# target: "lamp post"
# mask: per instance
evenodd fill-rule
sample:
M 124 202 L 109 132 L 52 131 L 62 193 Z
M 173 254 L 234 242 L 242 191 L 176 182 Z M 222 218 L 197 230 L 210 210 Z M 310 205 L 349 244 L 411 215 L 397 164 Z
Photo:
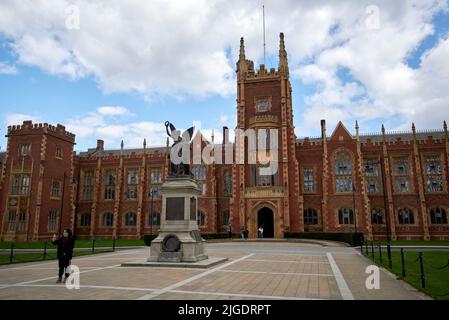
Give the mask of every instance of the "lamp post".
M 151 231 L 151 235 L 153 235 L 153 226 L 154 214 L 153 210 L 154 196 L 154 190 L 153 186 L 150 191 L 151 196 L 151 200 L 150 215 Z

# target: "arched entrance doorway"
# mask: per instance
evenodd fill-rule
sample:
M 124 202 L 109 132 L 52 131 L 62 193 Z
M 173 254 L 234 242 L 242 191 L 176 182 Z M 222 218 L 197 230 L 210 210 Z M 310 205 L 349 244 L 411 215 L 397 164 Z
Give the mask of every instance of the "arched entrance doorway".
M 261 226 L 263 227 L 263 237 L 266 238 L 273 238 L 274 236 L 274 215 L 272 210 L 266 207 L 262 207 L 258 212 L 258 224 L 257 229 Z

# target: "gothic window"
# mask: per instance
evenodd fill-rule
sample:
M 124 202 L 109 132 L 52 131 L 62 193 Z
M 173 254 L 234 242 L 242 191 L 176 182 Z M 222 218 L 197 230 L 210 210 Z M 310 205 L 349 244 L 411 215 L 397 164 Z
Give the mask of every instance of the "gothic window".
M 316 209 L 311 208 L 308 208 L 304 209 L 304 225 L 317 225 L 318 223 L 318 214 Z
M 153 198 L 157 198 L 161 196 L 160 189 L 159 187 L 152 187 L 149 192 L 148 194 L 150 199 L 152 196 Z
M 136 213 L 134 212 L 127 212 L 125 216 L 125 226 L 132 227 L 136 226 L 137 219 L 136 217 Z
M 413 211 L 409 208 L 400 208 L 398 211 L 398 220 L 399 224 L 414 224 L 414 215 Z
M 151 212 L 149 213 L 148 217 L 148 225 L 154 226 L 158 226 L 160 225 L 161 217 L 160 213 L 156 211 L 153 211 L 153 215 L 151 215 Z
M 25 174 L 26 175 L 22 175 L 21 195 L 26 196 L 29 194 L 30 188 L 30 176 Z
M 192 172 L 194 179 L 196 179 L 202 195 L 205 195 L 206 193 L 206 182 L 205 182 L 207 170 L 205 165 L 203 164 L 200 165 L 192 168 Z
M 339 224 L 354 224 L 354 213 L 352 208 L 340 208 L 338 212 L 338 214 Z
M 128 173 L 128 185 L 137 185 L 138 183 L 138 170 L 129 170 Z
M 26 196 L 29 194 L 30 188 L 30 176 L 26 174 L 20 175 L 21 174 L 17 174 L 13 176 L 11 192 L 12 195 L 19 195 Z
M 89 227 L 91 224 L 91 213 L 82 213 L 80 221 L 80 226 L 83 227 Z
M 14 175 L 13 178 L 11 192 L 12 195 L 19 195 L 20 188 L 21 182 L 21 175 Z
M 205 224 L 205 215 L 204 211 L 200 210 L 199 209 L 198 214 L 197 220 L 198 226 L 204 226 Z
M 51 209 L 49 210 L 48 219 L 48 230 L 49 232 L 56 231 L 57 227 L 58 214 L 58 210 L 56 209 Z
M 411 187 L 409 173 L 409 164 L 407 159 L 394 159 L 393 163 L 394 183 L 395 192 L 398 193 L 406 193 L 411 192 Z
M 162 182 L 162 168 L 152 168 L 150 171 L 150 183 L 153 184 L 161 184 Z
M 374 208 L 371 210 L 371 214 L 372 224 L 383 224 L 383 217 L 382 210 L 379 208 Z
M 364 169 L 366 185 L 366 192 L 369 193 L 379 193 L 380 191 L 379 174 L 379 163 L 377 160 L 367 159 L 364 162 Z
M 59 181 L 52 181 L 51 193 L 51 197 L 60 197 L 60 188 L 61 182 Z
M 304 168 L 303 170 L 304 188 L 304 192 L 314 192 L 314 176 L 313 169 L 309 168 Z
M 431 220 L 431 224 L 446 224 L 448 223 L 446 210 L 445 209 L 440 207 L 435 207 L 437 208 L 433 208 L 430 210 Z
M 276 173 L 273 175 L 267 175 L 261 174 L 261 168 L 265 168 L 269 166 L 268 164 L 266 165 L 252 165 L 250 170 L 251 176 L 251 185 L 254 186 L 264 187 L 275 186 L 277 183 L 278 174 Z
M 15 231 L 16 215 L 16 209 L 10 209 L 8 213 L 8 231 Z
M 25 210 L 23 209 L 21 209 L 19 213 L 18 229 L 16 230 L 19 232 L 25 232 L 26 226 L 26 218 L 27 214 Z
M 265 97 L 257 97 L 255 98 L 256 102 L 256 111 L 259 112 L 266 112 L 270 110 L 271 102 L 271 97 L 267 96 Z
M 107 170 L 105 176 L 105 180 L 104 199 L 106 200 L 110 200 L 115 199 L 115 193 L 116 175 L 116 171 L 114 170 Z
M 84 172 L 82 191 L 82 200 L 86 201 L 90 201 L 93 199 L 94 179 L 94 175 L 92 171 L 86 171 L 88 172 Z
M 229 172 L 228 171 L 225 175 L 225 193 L 228 194 L 232 194 L 232 182 L 233 184 L 232 178 L 232 174 Z
M 31 153 L 31 145 L 29 144 L 24 144 L 20 145 L 20 155 L 23 156 L 29 156 Z
M 335 162 L 335 182 L 336 192 L 339 193 L 348 192 L 352 192 L 353 190 L 352 169 L 352 165 L 350 157 L 347 152 L 341 151 L 336 155 Z
M 63 156 L 62 149 L 60 146 L 56 146 L 55 155 L 56 158 L 61 159 L 62 159 L 62 154 Z
M 429 156 L 424 159 L 424 167 L 426 179 L 426 188 L 428 192 L 443 192 L 443 180 L 441 166 L 441 161 L 439 156 Z
M 222 225 L 228 225 L 229 223 L 229 211 L 227 210 L 223 212 L 223 216 Z
M 102 219 L 102 226 L 107 227 L 112 227 L 113 225 L 113 213 L 111 212 L 107 212 L 103 214 Z

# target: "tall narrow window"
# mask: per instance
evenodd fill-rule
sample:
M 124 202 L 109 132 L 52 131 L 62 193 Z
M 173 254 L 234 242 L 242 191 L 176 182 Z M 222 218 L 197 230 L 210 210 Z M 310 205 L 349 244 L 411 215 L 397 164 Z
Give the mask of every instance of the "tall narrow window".
M 394 171 L 394 184 L 395 192 L 398 193 L 407 193 L 411 191 L 411 187 L 409 173 L 409 163 L 407 159 L 394 159 L 393 164 L 394 168 L 393 173 Z
M 229 223 L 229 211 L 227 210 L 223 212 L 222 226 L 223 225 L 228 225 Z
M 105 176 L 104 200 L 110 200 L 115 199 L 115 195 L 116 175 L 116 171 L 114 170 L 107 170 Z
M 199 226 L 204 226 L 205 224 L 205 215 L 204 211 L 200 210 L 198 212 L 197 222 Z
M 304 192 L 314 192 L 314 178 L 313 169 L 309 168 L 305 168 L 303 169 L 304 181 Z
M 154 168 L 150 170 L 150 180 L 151 184 L 161 184 L 162 182 L 162 169 L 160 168 Z
M 341 151 L 336 155 L 335 162 L 335 185 L 337 193 L 352 192 L 353 190 L 352 169 L 352 165 L 349 154 L 347 152 Z
M 62 149 L 60 146 L 56 146 L 55 155 L 56 158 L 61 159 L 62 159 L 62 154 L 63 156 Z
M 14 208 L 15 209 L 10 209 L 8 213 L 8 231 L 15 231 L 16 217 L 16 209 Z
M 206 166 L 203 164 L 200 165 L 193 168 L 192 169 L 192 173 L 194 177 L 197 181 L 198 185 L 202 192 L 202 196 L 206 194 L 206 175 L 207 171 L 206 170 Z
M 270 110 L 271 104 L 271 96 L 260 96 L 262 97 L 257 97 L 255 98 L 256 110 L 258 112 L 266 112 Z
M 132 227 L 136 226 L 137 221 L 136 214 L 135 212 L 127 212 L 125 216 L 125 226 Z
M 18 232 L 22 233 L 26 231 L 26 220 L 27 214 L 25 210 L 23 209 L 21 209 L 19 213 L 18 227 L 17 230 Z
M 354 224 L 354 213 L 352 208 L 340 208 L 338 213 L 339 223 L 340 224 Z
M 87 201 L 89 201 L 93 200 L 94 179 L 94 175 L 92 171 L 88 171 L 84 172 L 84 173 L 82 189 L 82 200 Z
M 441 166 L 441 161 L 439 156 L 429 156 L 424 158 L 424 167 L 426 179 L 426 188 L 428 192 L 443 192 L 443 180 Z
M 232 194 L 232 182 L 233 184 L 232 178 L 232 174 L 229 172 L 228 171 L 225 175 L 225 193 L 228 194 Z
M 369 193 L 379 193 L 380 191 L 379 174 L 379 164 L 378 160 L 369 159 L 365 159 L 364 162 L 364 169 L 366 185 L 366 192 Z
M 49 232 L 56 231 L 57 229 L 58 214 L 58 210 L 56 209 L 51 209 L 49 210 L 48 219 L 48 230 Z
M 448 223 L 446 210 L 445 209 L 440 207 L 435 207 L 437 208 L 433 208 L 430 210 L 431 218 L 431 224 L 446 224 Z
M 107 212 L 103 214 L 102 219 L 102 226 L 107 227 L 112 227 L 113 225 L 113 213 L 111 212 Z
M 81 215 L 80 224 L 81 227 L 89 227 L 91 224 L 91 213 L 87 212 L 88 213 L 84 213 Z
M 128 184 L 127 189 L 127 198 L 130 199 L 136 199 L 137 197 L 137 187 L 139 178 L 138 177 L 138 170 L 130 170 L 128 171 L 127 180 Z
M 60 181 L 52 181 L 51 193 L 51 197 L 56 197 L 56 198 L 60 197 Z
M 11 194 L 14 195 L 19 195 L 21 182 L 21 175 L 17 175 L 17 174 L 13 176 L 12 183 Z
M 409 208 L 400 208 L 398 211 L 398 220 L 399 224 L 414 224 L 414 216 L 413 211 Z

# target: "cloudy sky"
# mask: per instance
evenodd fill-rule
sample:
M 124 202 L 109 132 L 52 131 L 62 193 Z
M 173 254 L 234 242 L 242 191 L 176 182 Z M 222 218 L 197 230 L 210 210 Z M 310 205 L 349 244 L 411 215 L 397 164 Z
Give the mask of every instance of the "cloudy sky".
M 0 5 L 0 134 L 4 136 L 7 125 L 21 123 L 24 119 L 55 124 L 60 122 L 77 135 L 76 151 L 95 146 L 96 138 L 104 139 L 107 148 L 118 148 L 122 138 L 126 147 L 139 147 L 145 137 L 150 145 L 164 145 L 165 137 L 163 121 L 170 120 L 183 129 L 195 122 L 208 136 L 215 127 L 216 138 L 220 139 L 221 126 L 235 127 L 236 92 L 235 69 L 240 37 L 244 36 L 247 57 L 257 64 L 263 63 L 262 4 L 265 4 L 267 68 L 276 67 L 280 31 L 284 32 L 289 61 L 292 86 L 296 133 L 299 137 L 319 135 L 320 119 L 326 118 L 330 131 L 340 119 L 352 132 L 355 120 L 359 121 L 362 133 L 378 132 L 382 123 L 390 130 L 408 130 L 414 121 L 418 129 L 441 129 L 444 118 L 449 120 L 449 6 L 447 0 L 383 1 L 289 1 L 169 0 L 88 1 L 80 0 L 1 0 Z M 1 151 L 6 148 L 6 139 L 0 138 Z

